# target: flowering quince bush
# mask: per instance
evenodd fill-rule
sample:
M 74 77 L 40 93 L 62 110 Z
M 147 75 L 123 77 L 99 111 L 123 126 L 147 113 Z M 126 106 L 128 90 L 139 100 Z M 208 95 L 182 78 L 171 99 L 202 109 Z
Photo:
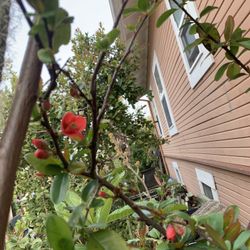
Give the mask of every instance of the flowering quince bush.
M 63 68 L 56 62 L 55 55 L 62 44 L 67 44 L 70 40 L 71 24 L 73 20 L 64 9 L 60 8 L 57 0 L 43 1 L 26 0 L 35 11 L 37 22 L 33 23 L 23 7 L 24 14 L 32 25 L 30 33 L 36 40 L 39 45 L 38 58 L 48 67 L 51 78 L 47 88 L 41 91 L 38 102 L 34 108 L 31 122 L 36 124 L 37 131 L 32 131 L 32 139 L 29 143 L 35 147 L 35 152 L 29 151 L 24 157 L 27 163 L 37 171 L 36 176 L 45 182 L 40 194 L 46 194 L 45 200 L 49 196 L 52 203 L 46 211 L 46 231 L 49 246 L 56 250 L 88 249 L 86 250 L 149 249 L 167 250 L 178 249 L 200 250 L 198 249 L 247 250 L 250 246 L 250 232 L 244 229 L 238 220 L 239 210 L 236 206 L 229 206 L 224 212 L 200 216 L 190 216 L 187 212 L 187 205 L 178 204 L 176 198 L 160 200 L 154 199 L 149 196 L 145 199 L 131 200 L 131 196 L 138 187 L 139 180 L 138 167 L 144 159 L 140 159 L 141 155 L 134 155 L 130 158 L 129 150 L 137 145 L 144 146 L 146 153 L 160 145 L 163 141 L 156 138 L 153 132 L 153 124 L 142 117 L 142 113 L 130 114 L 126 102 L 134 106 L 139 97 L 146 93 L 139 87 L 134 86 L 138 58 L 130 54 L 135 40 L 143 24 L 158 5 L 158 1 L 137 0 L 135 8 L 126 8 L 127 0 L 123 1 L 121 12 L 127 15 L 136 12 L 140 14 L 139 22 L 131 28 L 132 40 L 126 49 L 117 39 L 119 32 L 117 25 L 121 16 L 119 15 L 113 29 L 105 35 L 101 26 L 95 36 L 84 35 L 78 29 L 72 42 L 74 55 Z M 137 233 L 130 232 L 130 239 L 126 242 L 119 231 L 111 230 L 111 224 L 129 218 L 141 225 Z M 124 139 L 124 143 L 115 139 L 120 136 Z M 169 12 L 162 17 L 163 21 L 170 15 Z M 35 239 L 43 236 L 36 235 Z M 50 189 L 48 194 L 48 184 Z

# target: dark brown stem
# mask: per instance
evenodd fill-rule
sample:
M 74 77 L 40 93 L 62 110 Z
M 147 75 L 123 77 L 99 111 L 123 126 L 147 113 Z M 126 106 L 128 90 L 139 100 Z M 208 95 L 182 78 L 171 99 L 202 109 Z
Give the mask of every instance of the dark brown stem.
M 111 91 L 115 83 L 116 78 L 119 71 L 122 65 L 127 58 L 130 53 L 133 46 L 136 38 L 138 34 L 143 26 L 148 17 L 147 15 L 146 15 L 141 22 L 139 26 L 131 40 L 129 46 L 128 46 L 124 55 L 120 61 L 113 74 L 112 77 L 110 85 L 109 85 L 104 98 L 103 104 L 100 111 L 97 120 L 98 118 L 98 124 L 99 124 L 104 115 L 106 109 L 108 104 L 108 100 L 111 93 Z
M 217 44 L 230 55 L 231 58 L 240 66 L 249 74 L 250 74 L 250 69 L 234 55 L 228 48 L 228 46 L 224 45 L 221 46 L 220 42 L 218 41 L 205 31 L 201 24 L 194 18 L 189 13 L 181 4 L 179 4 L 177 0 L 173 0 L 173 1 L 192 21 L 193 22 L 205 33 L 207 37 L 215 43 Z
M 41 107 L 41 113 L 43 118 L 42 125 L 46 128 L 52 139 L 56 150 L 56 152 L 63 164 L 65 169 L 67 169 L 68 165 L 68 163 L 60 149 L 60 147 L 58 141 L 58 137 L 56 133 L 54 131 L 50 124 L 46 111 L 44 111 Z
M 92 103 L 92 107 L 93 135 L 90 148 L 91 148 L 91 174 L 93 175 L 96 169 L 97 162 L 96 161 L 97 144 L 98 138 L 98 136 L 99 124 L 98 117 L 97 96 L 96 79 L 102 65 L 103 65 L 103 61 L 105 57 L 106 53 L 106 51 L 104 51 L 100 53 L 100 54 L 97 61 L 96 67 L 95 67 L 91 82 L 91 87 Z M 122 4 L 121 8 L 117 16 L 113 26 L 113 29 L 117 27 L 122 15 L 123 11 L 125 8 L 128 2 L 128 0 L 124 0 Z

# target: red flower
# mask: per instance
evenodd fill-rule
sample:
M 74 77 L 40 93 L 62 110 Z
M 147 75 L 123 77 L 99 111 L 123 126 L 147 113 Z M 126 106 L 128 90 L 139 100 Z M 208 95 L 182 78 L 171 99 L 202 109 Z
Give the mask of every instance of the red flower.
M 35 175 L 36 176 L 42 178 L 46 176 L 44 174 L 40 172 L 36 172 Z
M 36 158 L 41 159 L 47 159 L 49 156 L 49 152 L 43 149 L 37 149 L 34 154 Z
M 166 229 L 166 238 L 171 241 L 174 241 L 176 237 L 176 232 L 174 226 L 171 224 L 169 224 Z
M 34 138 L 36 139 L 32 139 L 32 143 L 36 148 L 41 149 L 48 149 L 47 143 L 43 140 L 42 139 L 38 139 Z
M 106 198 L 107 196 L 106 192 L 100 191 L 98 194 L 99 197 Z
M 42 105 L 43 110 L 48 111 L 50 110 L 51 106 L 50 101 L 47 99 L 43 101 L 41 105 Z
M 62 133 L 67 136 L 68 136 L 74 140 L 80 141 L 84 139 L 84 134 L 83 134 L 86 128 L 87 122 L 86 117 L 75 115 L 71 112 L 66 112 L 68 113 L 65 113 L 62 119 L 61 124 Z

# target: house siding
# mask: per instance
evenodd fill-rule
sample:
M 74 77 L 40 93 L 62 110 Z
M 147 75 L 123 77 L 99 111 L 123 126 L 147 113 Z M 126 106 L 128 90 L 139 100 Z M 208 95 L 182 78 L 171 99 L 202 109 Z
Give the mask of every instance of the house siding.
M 190 85 L 177 42 L 175 34 L 170 19 L 157 29 L 155 24 L 158 17 L 166 8 L 166 4 L 163 2 L 149 21 L 148 80 L 152 89 L 164 134 L 168 134 L 167 122 L 164 115 L 158 95 L 157 88 L 153 80 L 152 69 L 154 52 L 158 59 L 178 133 L 170 138 L 168 144 L 163 145 L 162 149 L 168 165 L 176 158 L 181 155 L 183 160 L 179 160 L 181 173 L 188 190 L 196 194 L 200 194 L 200 190 L 196 176 L 195 167 L 207 169 L 214 174 L 218 189 L 219 199 L 224 205 L 235 204 L 241 208 L 241 220 L 246 226 L 249 222 L 250 218 L 250 105 L 250 94 L 245 92 L 250 86 L 250 78 L 242 77 L 233 81 L 228 81 L 225 76 L 218 82 L 214 82 L 214 76 L 224 60 L 224 52 L 220 51 L 214 57 L 214 63 L 193 90 Z M 245 34 L 249 36 L 250 10 L 249 0 L 210 0 L 206 1 L 197 0 L 196 4 L 199 10 L 208 5 L 214 5 L 220 7 L 205 18 L 206 21 L 216 23 L 219 33 L 223 32 L 227 16 L 232 15 L 235 20 L 235 25 L 247 30 Z M 185 157 L 199 160 L 216 161 L 218 166 L 200 165 L 189 161 L 185 161 Z M 244 62 L 250 61 L 249 54 L 245 53 L 240 59 Z M 169 166 L 170 176 L 175 177 L 174 171 Z M 239 174 L 242 168 L 246 175 Z M 220 164 L 225 167 L 220 169 Z M 227 170 L 227 164 L 231 165 Z

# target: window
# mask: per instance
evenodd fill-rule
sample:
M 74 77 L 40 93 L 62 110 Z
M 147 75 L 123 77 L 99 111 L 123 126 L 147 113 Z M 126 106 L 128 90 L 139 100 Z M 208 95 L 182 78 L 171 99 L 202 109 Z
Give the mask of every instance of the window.
M 159 135 L 162 136 L 163 136 L 163 132 L 159 117 L 156 107 L 154 100 L 152 102 L 151 108 L 152 106 L 153 111 L 154 119 L 157 123 Z
M 186 26 L 182 28 L 181 27 L 183 24 L 185 19 L 185 15 L 172 0 L 165 0 L 168 8 L 176 8 L 178 9 L 171 18 L 174 30 L 177 38 L 177 42 L 180 49 L 186 71 L 187 72 L 191 87 L 194 88 L 214 62 L 212 55 L 209 55 L 209 52 L 202 44 L 184 52 L 185 47 L 195 41 L 198 36 L 197 34 L 193 35 L 189 34 L 190 27 Z M 195 18 L 199 17 L 198 16 L 196 8 L 195 3 L 190 0 L 185 6 L 186 10 Z M 177 0 L 178 3 L 182 3 L 182 0 Z
M 163 111 L 167 122 L 169 133 L 170 136 L 172 136 L 177 133 L 177 129 L 174 120 L 170 105 L 166 90 L 162 75 L 161 73 L 159 64 L 155 53 L 154 55 L 153 66 L 152 71 L 153 69 L 153 74 L 155 82 L 157 86 L 160 102 L 161 102 Z
M 178 182 L 184 184 L 180 171 L 178 166 L 177 162 L 172 162 L 172 166 L 175 172 L 176 176 Z
M 196 173 L 200 188 L 203 195 L 212 200 L 218 201 L 219 199 L 215 184 L 213 175 L 212 174 L 200 169 L 196 169 Z

